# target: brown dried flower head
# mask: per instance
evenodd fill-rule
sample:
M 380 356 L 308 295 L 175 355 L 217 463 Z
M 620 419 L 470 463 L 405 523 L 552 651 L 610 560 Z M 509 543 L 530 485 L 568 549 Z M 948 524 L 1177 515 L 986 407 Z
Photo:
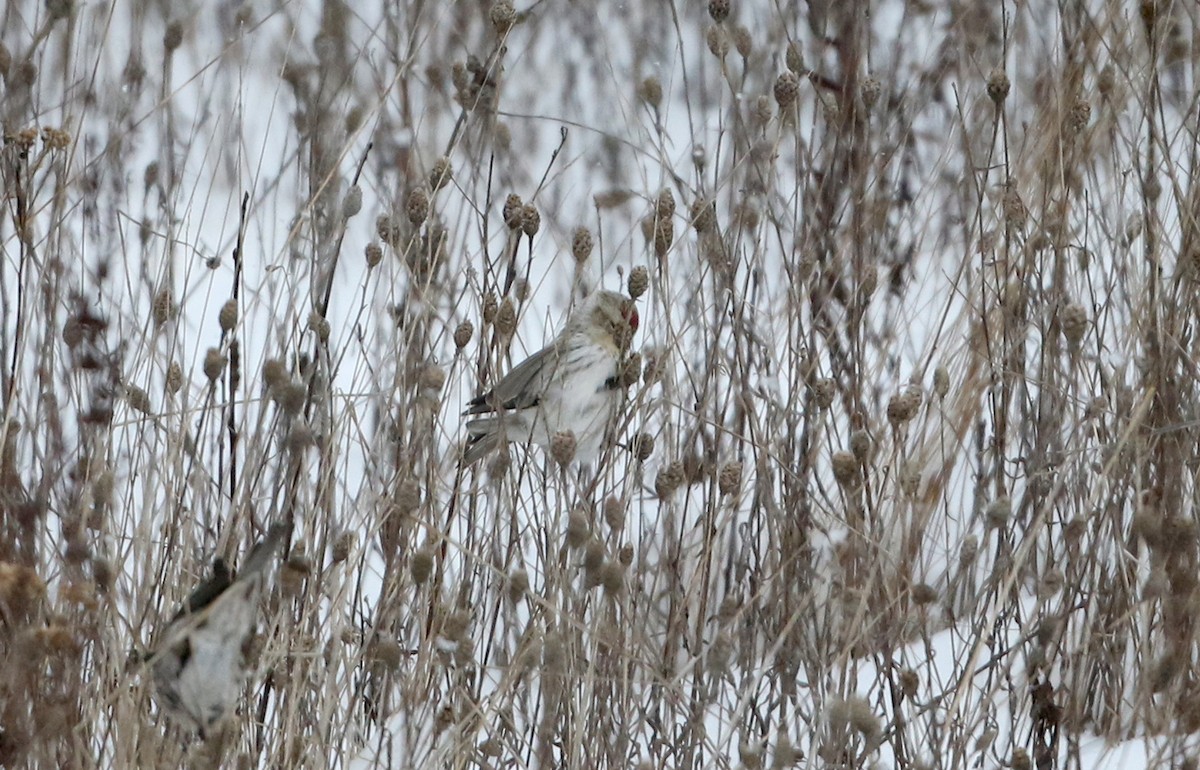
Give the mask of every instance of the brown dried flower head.
M 573 235 L 571 247 L 572 255 L 578 264 L 582 264 L 586 262 L 590 256 L 594 246 L 592 234 L 586 227 L 580 227 L 575 230 Z

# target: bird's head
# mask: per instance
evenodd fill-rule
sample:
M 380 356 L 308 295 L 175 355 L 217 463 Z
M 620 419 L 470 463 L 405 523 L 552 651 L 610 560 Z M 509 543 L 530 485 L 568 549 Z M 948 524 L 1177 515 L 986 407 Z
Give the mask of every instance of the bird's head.
M 590 298 L 590 319 L 600 330 L 611 336 L 621 350 L 627 349 L 639 324 L 639 317 L 633 300 L 621 293 L 610 291 L 599 291 Z

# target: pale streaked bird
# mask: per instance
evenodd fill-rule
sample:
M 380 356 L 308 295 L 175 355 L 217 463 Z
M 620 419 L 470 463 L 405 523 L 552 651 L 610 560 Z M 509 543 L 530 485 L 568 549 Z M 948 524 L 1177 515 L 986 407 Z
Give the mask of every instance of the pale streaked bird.
M 548 447 L 556 433 L 569 431 L 575 438 L 575 459 L 588 463 L 599 455 L 621 402 L 620 373 L 621 359 L 638 327 L 638 315 L 632 299 L 616 292 L 600 290 L 590 295 L 571 315 L 554 341 L 513 368 L 489 391 L 470 401 L 464 415 L 486 415 L 466 422 L 469 437 L 464 456 L 466 465 L 477 461 L 505 442 L 526 442 Z
M 235 579 L 222 559 L 214 560 L 212 576 L 200 585 L 173 619 L 162 636 L 157 651 L 146 656 L 152 671 L 157 699 L 161 707 L 182 723 L 198 732 L 202 738 L 237 703 L 249 671 L 244 653 L 256 627 L 259 597 L 267 580 L 267 569 L 286 534 L 287 527 L 277 523 L 251 551 Z

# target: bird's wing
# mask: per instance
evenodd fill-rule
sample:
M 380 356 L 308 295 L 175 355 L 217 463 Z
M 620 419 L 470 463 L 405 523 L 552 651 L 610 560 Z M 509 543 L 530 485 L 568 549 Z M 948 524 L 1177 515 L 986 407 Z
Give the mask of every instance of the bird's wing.
M 485 413 L 495 411 L 500 408 L 507 410 L 518 410 L 535 406 L 544 390 L 547 382 L 553 374 L 557 352 L 556 346 L 552 344 L 531 355 L 501 378 L 491 390 L 471 400 L 464 414 L 468 415 Z

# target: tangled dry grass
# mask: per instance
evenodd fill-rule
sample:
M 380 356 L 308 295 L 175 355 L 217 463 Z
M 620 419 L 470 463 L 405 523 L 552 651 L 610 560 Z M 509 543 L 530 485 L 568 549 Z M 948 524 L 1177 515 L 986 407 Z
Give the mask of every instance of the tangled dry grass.
M 342 1 L 107 4 L 14 0 L 0 9 L 0 196 L 0 765 L 7 767 L 873 767 L 1092 767 L 1105 752 L 1093 744 L 1137 740 L 1155 766 L 1194 767 L 1200 722 L 1197 347 L 1200 276 L 1197 6 L 1183 0 L 999 4 L 982 0 L 628 3 L 407 2 L 364 11 Z M 546 338 L 575 298 L 600 285 L 637 294 L 641 321 L 619 445 L 586 472 L 524 448 L 461 471 L 461 404 Z M 294 528 L 251 653 L 256 669 L 238 709 L 208 741 L 192 741 L 156 708 L 138 658 L 218 555 L 234 561 L 275 520 Z

